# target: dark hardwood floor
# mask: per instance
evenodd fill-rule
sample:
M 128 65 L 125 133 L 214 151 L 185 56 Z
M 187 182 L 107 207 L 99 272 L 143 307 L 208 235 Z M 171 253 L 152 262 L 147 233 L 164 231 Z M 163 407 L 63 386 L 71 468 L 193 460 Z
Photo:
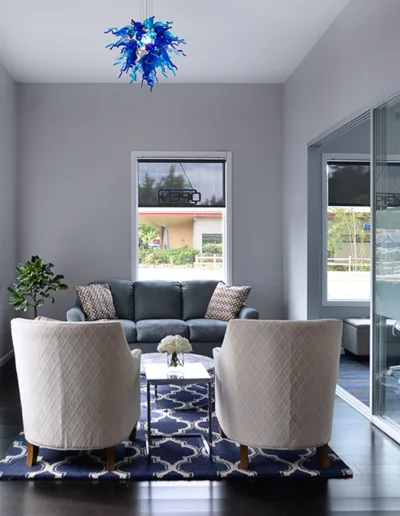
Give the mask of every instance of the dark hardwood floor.
M 400 447 L 340 399 L 336 400 L 333 435 L 330 445 L 353 469 L 355 478 L 347 480 L 310 480 L 299 482 L 283 479 L 278 481 L 194 482 L 113 482 L 29 481 L 0 482 L 0 516 L 67 516 L 202 515 L 214 514 L 238 516 L 277 515 L 323 516 L 328 514 L 391 515 L 400 515 Z M 0 372 L 0 455 L 4 453 L 22 427 L 18 390 L 13 363 L 9 362 Z

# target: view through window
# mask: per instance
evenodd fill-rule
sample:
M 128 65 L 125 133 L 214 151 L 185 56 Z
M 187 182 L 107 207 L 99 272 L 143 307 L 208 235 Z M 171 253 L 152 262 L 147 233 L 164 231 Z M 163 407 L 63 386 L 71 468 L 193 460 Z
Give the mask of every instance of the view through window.
M 370 163 L 363 161 L 341 161 L 333 160 L 326 163 L 327 182 L 327 235 L 326 239 L 327 265 L 327 301 L 370 301 L 370 268 L 371 264 L 370 245 L 371 239 L 370 226 Z
M 181 281 L 191 279 L 225 279 L 225 257 L 224 253 L 226 196 L 225 187 L 225 161 L 193 160 L 176 161 L 172 160 L 141 160 L 138 164 L 138 232 L 139 262 L 138 279 L 160 279 Z

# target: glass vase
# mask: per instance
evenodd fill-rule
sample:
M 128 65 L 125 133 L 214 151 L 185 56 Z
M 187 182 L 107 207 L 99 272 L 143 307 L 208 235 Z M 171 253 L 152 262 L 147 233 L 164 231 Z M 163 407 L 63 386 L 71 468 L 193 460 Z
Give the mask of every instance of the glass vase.
M 174 353 L 167 353 L 167 358 L 168 378 L 179 378 L 183 377 L 184 371 L 184 353 L 172 352 Z

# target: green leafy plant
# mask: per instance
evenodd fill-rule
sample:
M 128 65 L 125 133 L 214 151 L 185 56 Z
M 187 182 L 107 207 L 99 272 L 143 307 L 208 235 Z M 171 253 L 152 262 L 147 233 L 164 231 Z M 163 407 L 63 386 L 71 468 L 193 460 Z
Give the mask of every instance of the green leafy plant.
M 26 312 L 29 308 L 33 308 L 34 316 L 36 319 L 38 308 L 43 305 L 46 299 L 50 299 L 53 304 L 56 300 L 51 293 L 61 290 L 67 290 L 68 286 L 62 282 L 64 275 L 54 275 L 52 268 L 55 266 L 51 263 L 44 263 L 42 259 L 38 256 L 32 256 L 31 260 L 24 263 L 16 265 L 17 277 L 17 282 L 8 287 L 9 297 L 9 303 L 17 311 L 22 310 Z
M 189 248 L 186 246 L 164 250 L 162 249 L 139 249 L 139 263 L 156 266 L 160 264 L 181 265 L 189 265 L 195 263 L 195 257 L 201 252 L 197 249 Z
M 142 224 L 138 226 L 138 231 L 139 247 L 142 248 L 148 248 L 153 239 L 159 238 L 159 234 L 157 230 L 151 226 L 146 224 Z
M 222 255 L 223 249 L 223 244 L 221 243 L 207 243 L 202 246 L 202 253 L 211 255 L 213 254 Z

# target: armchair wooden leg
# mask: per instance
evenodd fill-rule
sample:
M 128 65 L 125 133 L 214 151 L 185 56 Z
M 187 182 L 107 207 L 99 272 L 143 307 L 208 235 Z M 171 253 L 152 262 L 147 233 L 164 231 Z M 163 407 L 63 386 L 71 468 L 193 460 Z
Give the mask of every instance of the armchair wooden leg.
M 129 440 L 132 441 L 136 441 L 137 435 L 137 426 L 135 425 L 131 432 L 130 437 L 129 435 Z
M 28 442 L 27 458 L 26 461 L 27 466 L 31 467 L 35 465 L 37 460 L 39 449 L 39 447 Z
M 106 449 L 106 470 L 109 472 L 113 472 L 115 469 L 115 449 L 114 447 L 110 447 Z
M 248 470 L 248 446 L 242 445 L 240 445 L 240 469 Z
M 317 455 L 320 467 L 323 469 L 327 469 L 330 468 L 331 462 L 330 464 L 329 449 L 327 444 L 324 445 L 316 448 Z

